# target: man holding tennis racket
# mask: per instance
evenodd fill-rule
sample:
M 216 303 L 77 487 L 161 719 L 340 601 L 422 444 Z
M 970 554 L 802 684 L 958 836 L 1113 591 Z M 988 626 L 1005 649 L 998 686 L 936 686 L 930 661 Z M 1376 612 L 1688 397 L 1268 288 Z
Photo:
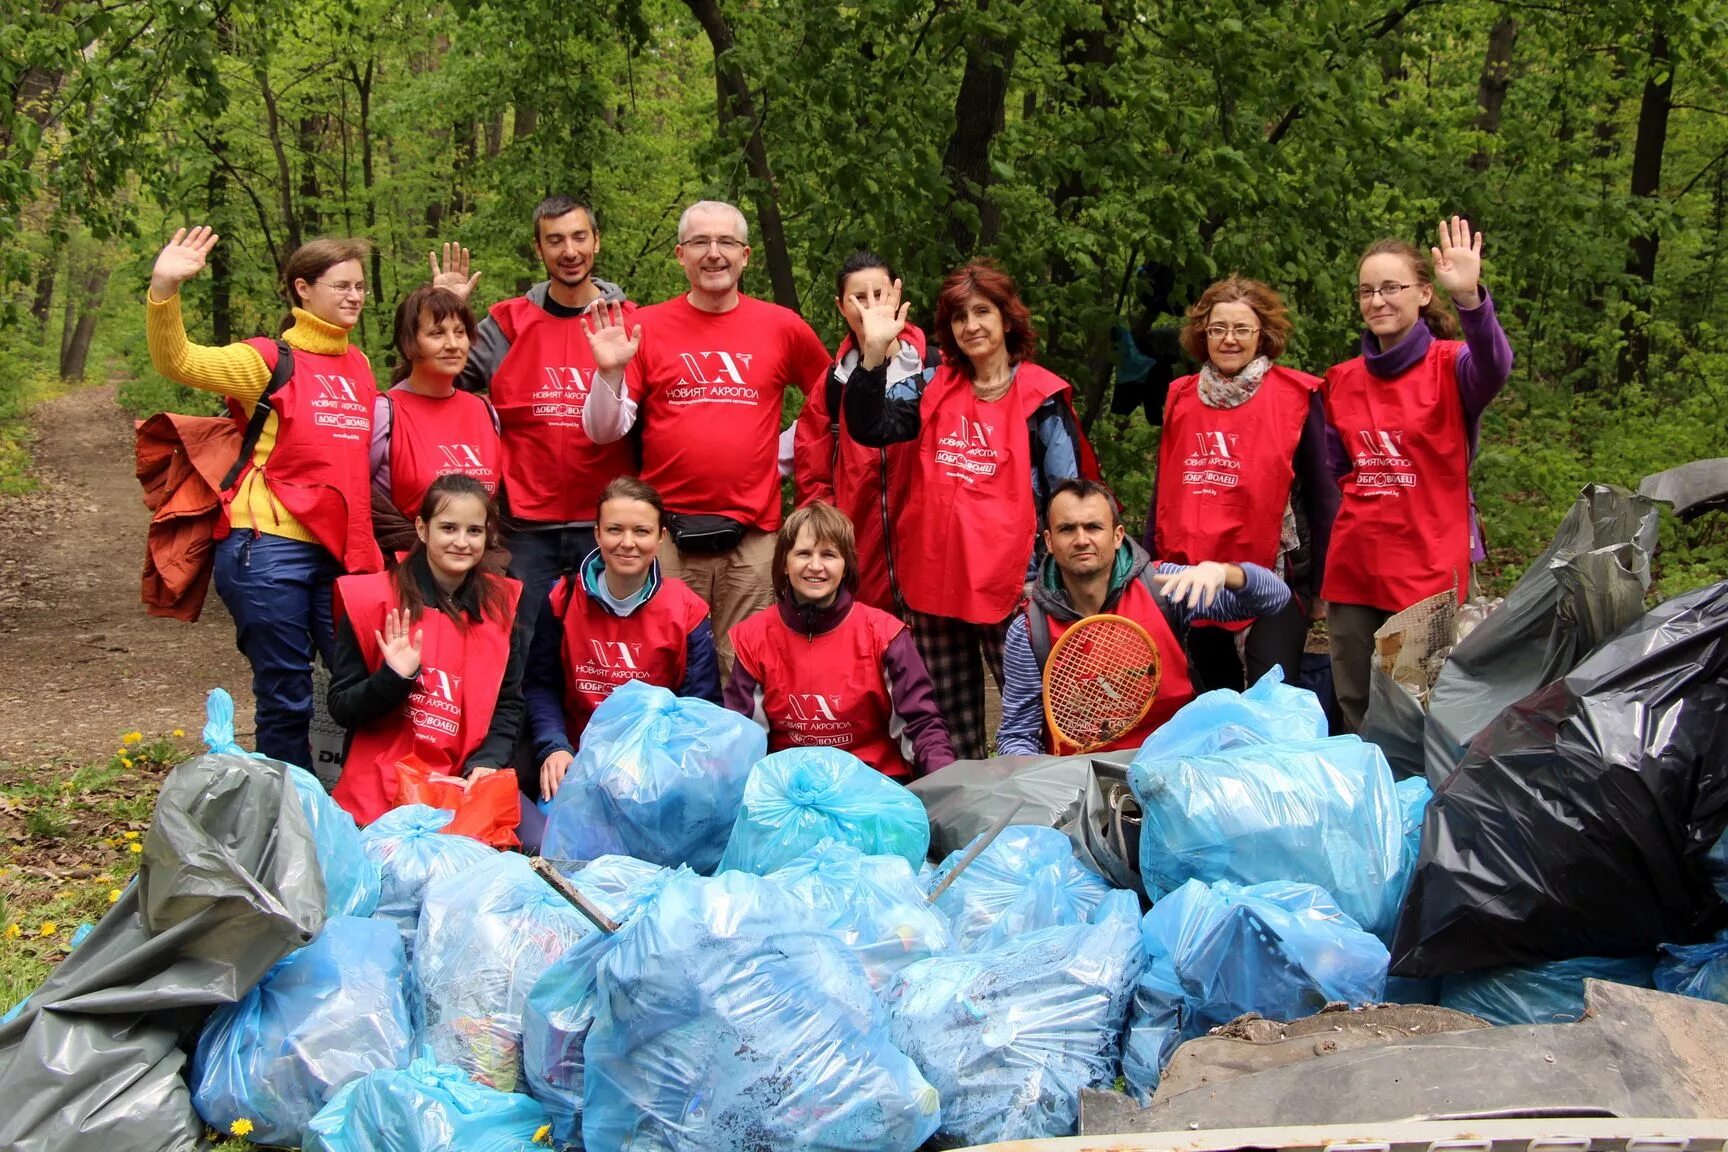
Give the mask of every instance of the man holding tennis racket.
M 1123 530 L 1110 489 L 1085 477 L 1056 484 L 1046 503 L 1044 539 L 1047 551 L 1024 612 L 1012 620 L 1005 636 L 1002 715 L 996 743 L 997 755 L 1083 752 L 1135 748 L 1194 695 L 1180 638 L 1195 620 L 1233 621 L 1278 613 L 1289 602 L 1289 587 L 1270 570 L 1251 563 L 1156 564 Z

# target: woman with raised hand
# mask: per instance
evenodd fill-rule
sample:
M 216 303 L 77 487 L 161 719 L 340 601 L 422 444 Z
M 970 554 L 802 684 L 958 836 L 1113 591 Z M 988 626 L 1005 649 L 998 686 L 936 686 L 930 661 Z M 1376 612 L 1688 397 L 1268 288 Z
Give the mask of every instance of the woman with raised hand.
M 1467 476 L 1477 450 L 1481 415 L 1509 377 L 1514 356 L 1480 279 L 1482 236 L 1456 215 L 1438 226 L 1438 243 L 1426 256 L 1402 240 L 1384 239 L 1369 245 L 1359 264 L 1356 294 L 1364 324 L 1360 355 L 1328 371 L 1323 393 L 1331 437 L 1332 470 L 1340 477 L 1341 501 L 1328 550 L 1323 587 L 1335 685 L 1343 724 L 1352 733 L 1360 728 L 1366 709 L 1375 632 L 1392 614 L 1443 591 L 1454 590 L 1461 601 L 1468 595 L 1472 561 L 1485 555 Z M 1444 289 L 1458 315 L 1436 298 L 1435 283 Z
M 778 531 L 773 570 L 776 603 L 736 625 L 731 632 L 736 658 L 725 692 L 725 706 L 755 719 L 767 732 L 770 752 L 800 746 L 834 747 L 847 751 L 891 778 L 906 782 L 949 764 L 956 759 L 923 662 L 904 624 L 898 617 L 857 600 L 858 562 L 853 525 L 843 512 L 820 500 L 793 511 Z
M 416 545 L 401 564 L 389 572 L 341 577 L 335 585 L 336 641 L 328 703 L 331 716 L 351 732 L 334 798 L 363 826 L 397 805 L 397 763 L 412 754 L 437 774 L 477 780 L 508 765 L 523 713 L 522 676 L 525 654 L 517 620 L 521 585 L 504 576 L 487 554 L 499 534 L 497 506 L 485 488 L 471 476 L 450 474 L 434 478 L 424 493 L 415 519 Z
M 312 662 L 315 650 L 332 659 L 331 585 L 340 574 L 376 572 L 383 562 L 371 526 L 369 448 L 376 389 L 370 364 L 348 336 L 360 317 L 367 293 L 362 261 L 369 247 L 361 240 L 325 238 L 303 245 L 288 258 L 280 276 L 293 319 L 280 338 L 260 337 L 216 348 L 192 344 L 183 329 L 179 285 L 201 272 L 218 237 L 206 226 L 178 230 L 156 259 L 147 298 L 147 339 L 155 369 L 174 382 L 222 395 L 245 435 L 238 475 L 223 497 L 227 506 L 226 534 L 215 546 L 214 583 L 237 626 L 237 645 L 253 668 L 256 748 L 266 756 L 310 768 L 309 728 L 313 713 Z
M 596 513 L 596 548 L 575 572 L 554 583 L 532 634 L 525 691 L 532 737 L 533 763 L 518 767 L 523 792 L 534 799 L 551 800 L 562 783 L 591 714 L 616 688 L 633 679 L 719 704 L 721 699 L 716 650 L 707 606 L 683 581 L 662 575 L 656 552 L 666 531 L 667 515 L 660 495 L 650 484 L 633 477 L 617 477 L 602 490 Z
M 1201 690 L 1227 688 L 1239 691 L 1278 664 L 1288 684 L 1297 682 L 1311 614 L 1319 608 L 1319 584 L 1339 494 L 1326 458 L 1326 425 L 1319 378 L 1277 364 L 1291 333 L 1290 316 L 1277 292 L 1262 282 L 1232 275 L 1209 286 L 1189 310 L 1180 338 L 1184 348 L 1201 366 L 1199 372 L 1173 381 L 1166 399 L 1153 497 L 1143 540 L 1155 560 L 1189 566 L 1210 559 L 1257 564 L 1278 574 L 1292 590 L 1288 604 L 1272 615 L 1229 623 L 1198 619 L 1186 635 L 1191 674 Z M 1246 629 L 1241 656 L 1236 639 Z
M 1083 474 L 1097 479 L 1097 464 L 1072 412 L 1070 384 L 1032 362 L 1036 339 L 1028 310 L 1010 277 L 987 262 L 974 262 L 948 273 L 938 296 L 935 323 L 943 364 L 887 385 L 891 348 L 903 337 L 907 311 L 898 281 L 860 308 L 860 362 L 843 396 L 845 434 L 871 448 L 910 441 L 916 444 L 904 510 L 898 523 L 898 576 L 914 640 L 925 664 L 955 752 L 963 759 L 978 759 L 987 752 L 980 655 L 1000 686 L 1003 636 L 1025 593 L 1044 499 L 1059 481 Z

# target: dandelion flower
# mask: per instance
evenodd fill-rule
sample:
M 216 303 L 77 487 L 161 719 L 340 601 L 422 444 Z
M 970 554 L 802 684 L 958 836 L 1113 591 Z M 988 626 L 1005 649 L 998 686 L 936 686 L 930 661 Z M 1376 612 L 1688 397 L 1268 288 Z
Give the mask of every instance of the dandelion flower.
M 39 930 L 39 934 L 44 937 L 48 937 L 56 935 L 58 931 L 58 927 L 56 923 L 52 921 L 47 921 L 42 923 Z
M 110 889 L 108 895 L 108 900 L 110 904 L 117 903 L 122 894 L 120 889 Z
M 134 766 L 133 761 L 129 758 L 123 756 L 120 758 L 122 764 L 125 768 L 130 769 Z
M 254 1131 L 254 1124 L 250 1119 L 242 1117 L 232 1122 L 229 1128 L 230 1134 L 245 1137 Z
M 137 842 L 132 842 L 128 844 L 128 850 L 134 854 L 141 854 L 143 849 L 141 844 Z
M 15 922 L 8 924 L 5 929 L 4 934 L 8 939 L 16 939 L 20 937 L 22 933 L 20 926 Z
M 184 730 L 179 728 L 175 728 L 172 733 L 173 737 L 178 738 L 183 738 L 185 734 Z
M 538 1144 L 550 1144 L 550 1133 L 551 1129 L 549 1124 L 544 1124 L 537 1129 L 532 1138 L 533 1143 Z
M 139 840 L 141 833 L 135 830 L 128 830 L 123 833 L 123 838 L 128 841 Z
M 135 730 L 124 735 L 123 738 L 123 744 L 130 745 L 141 742 L 143 737 L 141 732 Z

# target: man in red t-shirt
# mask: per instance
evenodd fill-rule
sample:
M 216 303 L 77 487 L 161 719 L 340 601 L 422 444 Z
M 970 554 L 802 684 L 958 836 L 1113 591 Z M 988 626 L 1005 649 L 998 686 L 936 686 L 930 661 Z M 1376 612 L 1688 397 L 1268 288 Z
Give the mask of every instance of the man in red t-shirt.
M 710 607 L 724 683 L 733 659 L 729 629 L 773 601 L 771 574 L 774 534 L 781 522 L 778 444 L 786 388 L 806 392 L 824 382 L 831 358 L 821 340 L 795 311 L 740 293 L 738 286 L 750 255 L 746 220 L 736 206 L 703 200 L 686 209 L 679 222 L 676 253 L 691 286 L 687 293 L 637 312 L 630 328 L 621 309 L 596 309 L 591 344 L 600 379 L 586 399 L 582 422 L 595 443 L 621 440 L 641 418 L 642 478 L 658 490 L 668 510 L 670 531 L 659 552 L 663 572 L 693 588 Z

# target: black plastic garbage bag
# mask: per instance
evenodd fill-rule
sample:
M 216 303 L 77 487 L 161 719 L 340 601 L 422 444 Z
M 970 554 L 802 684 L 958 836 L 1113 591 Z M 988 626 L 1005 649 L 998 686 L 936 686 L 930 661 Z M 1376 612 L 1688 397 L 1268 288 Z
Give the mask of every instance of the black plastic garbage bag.
M 1728 582 L 1667 601 L 1595 652 L 1568 676 L 1508 708 L 1476 738 L 1456 772 L 1436 792 L 1426 811 L 1419 860 L 1391 950 L 1395 975 L 1435 976 L 1490 967 L 1587 956 L 1621 956 L 1652 952 L 1659 944 L 1700 942 L 1728 920 L 1728 909 L 1711 883 L 1708 857 L 1728 826 Z
M 187 1057 L 179 1045 L 193 1037 L 211 1008 L 243 997 L 279 959 L 310 941 L 323 926 L 326 895 L 311 830 L 283 764 L 244 756 L 209 754 L 181 763 L 165 779 L 144 844 L 139 879 L 0 1032 L 0 1149 L 15 1152 L 175 1152 L 190 1148 L 203 1134 L 183 1073 Z

